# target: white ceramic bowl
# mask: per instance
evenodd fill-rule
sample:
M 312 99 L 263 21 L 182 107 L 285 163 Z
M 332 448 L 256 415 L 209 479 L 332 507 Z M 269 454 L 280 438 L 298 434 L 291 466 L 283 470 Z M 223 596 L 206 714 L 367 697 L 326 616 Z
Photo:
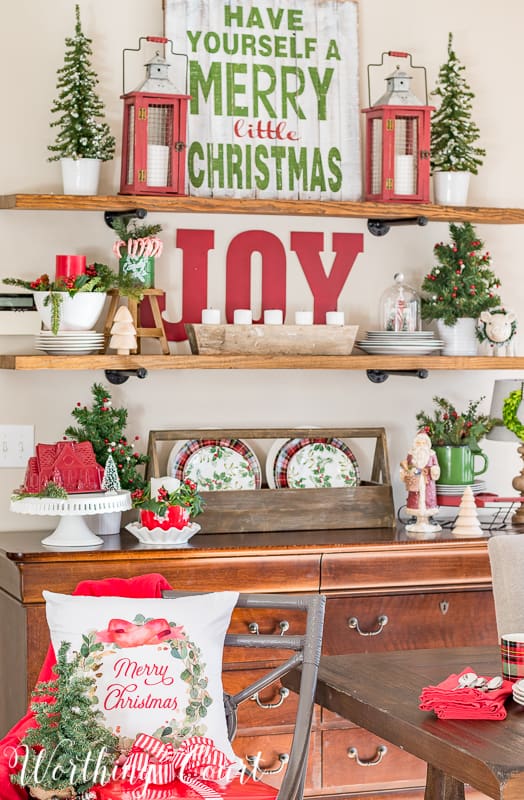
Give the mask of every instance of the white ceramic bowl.
M 200 529 L 200 525 L 196 523 L 190 523 L 182 529 L 172 528 L 165 530 L 157 528 L 151 530 L 141 525 L 137 522 L 126 525 L 126 529 L 142 543 L 150 545 L 161 546 L 170 546 L 183 545 L 187 543 L 191 537 L 195 535 Z

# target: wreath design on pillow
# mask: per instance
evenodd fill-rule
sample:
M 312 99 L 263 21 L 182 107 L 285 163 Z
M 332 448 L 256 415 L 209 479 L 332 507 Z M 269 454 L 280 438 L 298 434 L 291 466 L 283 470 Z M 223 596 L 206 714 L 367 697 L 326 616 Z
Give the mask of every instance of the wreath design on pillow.
M 94 630 L 82 635 L 82 644 L 80 650 L 84 663 L 83 668 L 98 677 L 103 667 L 103 658 L 105 654 L 116 653 L 125 648 L 148 645 L 168 647 L 172 657 L 183 662 L 184 668 L 180 673 L 180 679 L 187 684 L 188 701 L 182 719 L 173 718 L 165 725 L 150 734 L 177 747 L 185 738 L 205 735 L 208 726 L 203 722 L 213 701 L 207 689 L 208 682 L 200 648 L 188 638 L 184 628 L 164 619 L 147 618 L 139 613 L 132 621 L 112 618 L 106 630 L 98 631 Z

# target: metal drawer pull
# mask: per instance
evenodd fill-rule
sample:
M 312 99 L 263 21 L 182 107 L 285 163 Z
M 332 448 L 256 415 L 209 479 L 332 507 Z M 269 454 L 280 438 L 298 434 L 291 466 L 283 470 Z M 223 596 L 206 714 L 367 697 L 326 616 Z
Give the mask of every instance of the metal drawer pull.
M 280 687 L 278 694 L 280 695 L 280 700 L 274 703 L 264 703 L 260 701 L 259 697 L 258 692 L 253 695 L 250 699 L 256 702 L 259 707 L 263 709 L 274 709 L 278 708 L 282 705 L 284 701 L 290 694 L 290 690 L 285 687 Z
M 256 776 L 257 771 L 262 775 L 275 775 L 280 773 L 289 760 L 289 753 L 282 753 L 278 755 L 278 760 L 280 761 L 280 765 L 273 769 L 265 769 L 260 766 L 261 752 L 257 755 L 246 755 L 246 760 L 250 766 L 255 768 L 254 773 Z
M 373 631 L 362 631 L 359 626 L 359 622 L 357 617 L 352 617 L 348 619 L 348 627 L 357 631 L 359 635 L 364 636 L 375 636 L 380 634 L 389 621 L 387 615 L 381 615 L 377 618 L 378 626 L 377 630 Z
M 379 745 L 376 749 L 376 753 L 374 757 L 368 760 L 360 760 L 358 753 L 357 748 L 353 747 L 348 748 L 347 752 L 348 758 L 354 758 L 359 766 L 366 767 L 376 766 L 376 765 L 380 764 L 383 758 L 387 753 L 387 746 L 383 745 Z
M 281 637 L 288 631 L 290 626 L 288 620 L 283 620 L 278 623 Z M 259 626 L 257 622 L 250 622 L 248 628 L 250 633 L 257 635 L 260 633 Z

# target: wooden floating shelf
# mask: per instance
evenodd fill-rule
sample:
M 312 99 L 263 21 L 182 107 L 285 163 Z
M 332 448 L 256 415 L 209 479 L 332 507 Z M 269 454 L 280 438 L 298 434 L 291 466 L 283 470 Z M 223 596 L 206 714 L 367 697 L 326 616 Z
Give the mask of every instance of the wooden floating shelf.
M 0 209 L 31 210 L 90 211 L 122 210 L 138 207 L 157 212 L 277 215 L 353 218 L 364 218 L 390 220 L 423 216 L 432 221 L 443 222 L 465 222 L 495 224 L 524 224 L 524 209 L 484 207 L 454 207 L 429 204 L 418 204 L 336 201 L 258 199 L 254 198 L 214 198 L 183 196 L 170 197 L 164 196 L 101 195 L 91 196 L 81 196 L 50 194 L 9 194 L 0 196 Z
M 133 370 L 141 367 L 150 370 L 239 369 L 267 370 L 284 369 L 329 370 L 478 370 L 524 370 L 524 357 L 450 356 L 346 355 L 321 356 L 317 355 L 254 355 L 250 354 L 218 355 L 166 355 L 146 354 L 125 356 L 119 355 L 86 355 L 82 356 L 68 355 L 55 356 L 45 355 L 0 355 L 0 369 L 24 371 L 47 370 Z

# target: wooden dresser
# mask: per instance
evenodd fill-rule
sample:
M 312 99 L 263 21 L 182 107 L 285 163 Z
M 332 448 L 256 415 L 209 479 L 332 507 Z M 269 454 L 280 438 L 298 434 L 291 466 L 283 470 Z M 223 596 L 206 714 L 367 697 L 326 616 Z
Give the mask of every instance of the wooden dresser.
M 161 572 L 175 588 L 205 591 L 231 589 L 254 592 L 323 592 L 328 596 L 323 650 L 326 654 L 478 644 L 495 645 L 497 640 L 486 539 L 457 540 L 444 531 L 433 541 L 409 541 L 404 533 L 387 528 L 349 530 L 198 535 L 183 549 L 148 549 L 126 533 L 106 538 L 100 549 L 56 552 L 41 545 L 42 532 L 0 534 L 0 683 L 5 689 L 0 711 L 0 736 L 25 712 L 28 694 L 35 681 L 48 644 L 42 589 L 70 593 L 80 580 L 130 576 L 151 572 Z M 422 798 L 426 765 L 330 713 L 316 709 L 306 794 L 310 796 L 348 796 L 354 798 Z M 289 741 L 289 720 L 295 697 L 276 687 L 258 700 L 244 703 L 235 748 L 242 757 L 260 755 L 260 767 L 276 774 L 264 778 L 277 782 Z M 238 631 L 279 631 L 281 623 L 293 629 L 296 621 L 243 610 L 235 616 L 231 627 Z M 240 671 L 260 669 L 260 662 L 236 663 L 226 651 L 226 689 L 234 686 Z

